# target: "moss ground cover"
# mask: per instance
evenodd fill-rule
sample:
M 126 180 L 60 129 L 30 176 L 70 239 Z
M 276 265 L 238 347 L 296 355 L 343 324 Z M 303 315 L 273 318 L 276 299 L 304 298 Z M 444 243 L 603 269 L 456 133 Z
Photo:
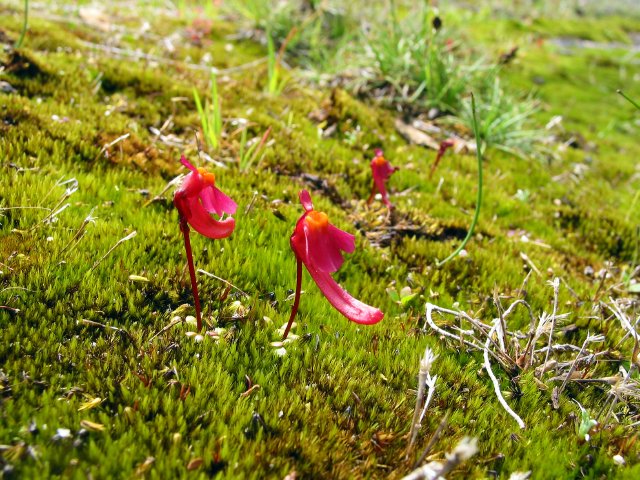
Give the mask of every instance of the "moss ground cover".
M 416 454 L 424 449 L 446 413 L 447 425 L 430 454 L 439 459 L 465 435 L 478 437 L 479 454 L 453 472 L 460 477 L 483 477 L 531 470 L 534 478 L 637 478 L 640 473 L 636 441 L 637 391 L 616 404 L 614 419 L 601 415 L 588 443 L 578 432 L 581 404 L 594 419 L 611 400 L 608 384 L 569 382 L 553 407 L 554 375 L 493 367 L 506 400 L 528 426 L 522 431 L 498 403 L 480 353 L 423 328 L 426 302 L 462 310 L 487 322 L 500 315 L 494 296 L 506 304 L 525 298 L 536 316 L 553 309 L 553 289 L 547 281 L 560 277 L 558 310 L 569 315 L 557 323 L 556 343 L 581 345 L 588 333 L 605 335 L 602 360 L 575 368 L 587 379 L 614 377 L 621 365 L 629 370 L 634 344 L 600 301 L 624 301 L 633 322 L 638 314 L 633 278 L 638 259 L 640 214 L 639 113 L 614 92 L 619 88 L 640 99 L 638 54 L 627 48 L 566 48 L 553 42 L 559 36 L 632 45 L 640 19 L 611 17 L 516 19 L 452 8 L 439 14 L 489 59 L 518 46 L 516 58 L 499 68 L 500 84 L 522 100 L 531 93 L 539 106 L 532 119 L 541 129 L 556 116 L 563 119 L 549 130 L 544 160 L 518 158 L 491 147 L 485 151 L 483 208 L 466 255 L 436 267 L 463 239 L 475 209 L 477 166 L 473 153 L 447 153 L 431 180 L 428 173 L 437 152 L 407 143 L 393 126 L 398 114 L 387 104 L 345 88 L 312 83 L 298 69 L 281 67 L 288 82 L 280 95 L 265 94 L 267 45 L 240 28 L 238 18 L 221 11 L 203 21 L 206 11 L 187 8 L 171 12 L 153 2 L 110 9 L 66 11 L 47 4 L 33 7 L 22 49 L 9 48 L 20 35 L 22 2 L 0 3 L 0 79 L 12 88 L 0 96 L 0 459 L 5 477 L 173 478 L 177 477 L 282 478 L 295 471 L 300 478 L 399 478 L 410 472 L 415 458 L 405 459 L 420 359 L 427 346 L 438 355 L 431 372 L 438 375 L 437 391 L 416 439 Z M 350 323 L 333 310 L 306 273 L 294 341 L 277 347 L 290 312 L 297 265 L 288 240 L 302 211 L 297 196 L 302 187 L 312 191 L 315 208 L 326 212 L 334 225 L 356 235 L 356 249 L 334 278 L 358 298 L 385 311 L 385 320 L 370 328 Z M 234 234 L 223 241 L 192 236 L 196 266 L 233 284 L 200 273 L 198 278 L 204 317 L 214 335 L 195 336 L 186 316 L 195 314 L 177 217 L 168 183 L 185 171 L 178 162 L 181 153 L 215 172 L 217 182 L 239 205 Z M 193 99 L 193 86 L 206 98 L 211 66 L 216 67 L 225 133 L 219 149 L 199 156 L 194 134 L 201 125 Z M 395 210 L 389 215 L 380 201 L 366 207 L 371 181 L 369 164 L 376 147 L 399 169 L 389 182 Z M 240 173 L 237 157 L 243 127 L 257 141 L 272 128 L 262 159 Z M 527 331 L 529 316 L 523 309 L 509 318 L 511 330 Z M 415 297 L 403 302 L 390 293 L 408 287 Z M 556 357 L 570 364 L 577 352 Z M 625 458 L 625 467 L 614 463 L 615 454 Z M 457 126 L 468 140 L 470 130 Z

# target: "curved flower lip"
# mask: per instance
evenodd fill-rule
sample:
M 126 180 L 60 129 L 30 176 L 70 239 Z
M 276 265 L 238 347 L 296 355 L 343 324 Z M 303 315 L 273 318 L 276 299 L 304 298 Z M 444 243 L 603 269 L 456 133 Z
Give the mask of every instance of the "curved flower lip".
M 237 204 L 220 190 L 215 185 L 213 174 L 203 174 L 191 164 L 183 154 L 180 162 L 191 171 L 176 191 L 174 198 L 174 203 L 179 212 L 181 218 L 183 219 L 199 233 L 210 238 L 217 239 L 228 237 L 233 231 L 235 227 L 235 220 L 231 218 L 222 219 L 224 214 L 234 215 L 237 209 Z M 222 218 L 218 220 L 211 217 L 212 212 Z
M 292 249 L 299 261 L 303 263 L 318 286 L 331 305 L 351 321 L 361 324 L 369 325 L 379 322 L 385 315 L 378 309 L 365 304 L 354 298 L 334 281 L 330 274 L 337 271 L 344 262 L 342 252 L 352 253 L 355 249 L 355 237 L 327 222 L 326 224 L 312 220 L 314 216 L 321 214 L 313 209 L 313 205 L 308 191 L 302 190 L 299 195 L 300 200 L 304 208 L 305 212 L 298 221 L 290 241 Z
M 376 324 L 382 320 L 384 316 L 383 312 L 354 298 L 336 282 L 329 273 L 311 269 L 306 265 L 309 272 L 319 288 L 333 307 L 349 320 L 359 324 L 368 325 Z

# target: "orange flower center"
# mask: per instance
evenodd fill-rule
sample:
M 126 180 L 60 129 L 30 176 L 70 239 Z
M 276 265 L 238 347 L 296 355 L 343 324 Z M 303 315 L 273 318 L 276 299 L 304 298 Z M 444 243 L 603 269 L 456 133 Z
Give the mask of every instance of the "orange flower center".
M 387 160 L 382 156 L 375 156 L 373 160 L 374 165 L 380 167 L 387 163 Z
M 208 172 L 206 169 L 202 168 L 198 168 L 197 170 L 200 175 L 201 176 L 203 181 L 208 184 L 214 186 L 215 184 L 215 177 L 214 173 Z
M 318 230 L 325 229 L 329 222 L 328 216 L 323 212 L 312 210 L 305 216 L 305 221 L 308 227 L 314 230 Z

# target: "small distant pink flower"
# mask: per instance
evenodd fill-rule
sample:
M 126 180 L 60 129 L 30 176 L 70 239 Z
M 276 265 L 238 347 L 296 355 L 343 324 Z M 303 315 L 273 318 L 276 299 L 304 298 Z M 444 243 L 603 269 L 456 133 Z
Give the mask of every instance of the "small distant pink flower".
M 174 203 L 179 212 L 181 219 L 185 221 L 199 233 L 213 239 L 227 238 L 233 232 L 235 225 L 235 220 L 230 217 L 223 220 L 216 220 L 209 214 L 215 214 L 222 218 L 224 213 L 231 215 L 235 213 L 238 205 L 215 186 L 215 175 L 202 168 L 194 168 L 183 155 L 180 162 L 191 171 L 186 177 L 181 185 L 176 191 L 174 198 Z
M 373 176 L 373 182 L 372 191 L 367 203 L 370 204 L 375 196 L 376 190 L 381 194 L 383 203 L 389 208 L 393 207 L 389 200 L 386 185 L 387 182 L 391 176 L 399 168 L 392 167 L 388 161 L 384 158 L 382 149 L 376 149 L 374 157 L 370 164 Z
M 455 145 L 454 139 L 446 139 L 440 143 L 438 151 L 436 157 L 430 171 L 429 177 L 433 177 L 432 176 L 444 155 L 449 148 L 453 148 Z
M 293 309 L 283 338 L 286 338 L 299 306 L 302 274 L 302 263 L 306 267 L 312 278 L 333 307 L 348 319 L 356 323 L 368 325 L 374 324 L 382 320 L 384 315 L 380 310 L 363 303 L 353 297 L 336 283 L 330 275 L 339 269 L 344 261 L 342 252 L 352 253 L 355 248 L 355 237 L 329 223 L 328 217 L 325 213 L 314 210 L 310 195 L 307 190 L 302 190 L 299 196 L 305 212 L 298 221 L 290 241 L 291 247 L 295 254 L 298 262 L 296 293 Z
M 182 154 L 180 162 L 191 171 L 176 191 L 174 197 L 174 204 L 179 211 L 180 229 L 183 235 L 196 312 L 197 324 L 197 330 L 200 331 L 202 327 L 201 309 L 195 273 L 195 269 L 189 235 L 190 231 L 189 226 L 193 227 L 198 233 L 213 239 L 219 239 L 227 237 L 234 231 L 235 221 L 232 217 L 221 219 L 225 213 L 230 215 L 234 214 L 237 208 L 237 204 L 216 187 L 214 174 L 209 172 L 202 168 L 194 168 Z M 216 214 L 221 220 L 214 219 L 210 214 Z

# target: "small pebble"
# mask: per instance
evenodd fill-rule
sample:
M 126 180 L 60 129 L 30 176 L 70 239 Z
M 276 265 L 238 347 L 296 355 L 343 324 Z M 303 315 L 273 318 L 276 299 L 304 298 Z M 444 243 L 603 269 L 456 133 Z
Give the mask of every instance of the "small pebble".
M 196 332 L 190 331 L 186 332 L 186 334 L 187 337 L 192 338 L 197 342 L 203 342 L 201 341 L 205 338 L 202 335 Z
M 0 92 L 8 94 L 17 93 L 17 90 L 11 85 L 8 82 L 4 81 L 0 81 Z

